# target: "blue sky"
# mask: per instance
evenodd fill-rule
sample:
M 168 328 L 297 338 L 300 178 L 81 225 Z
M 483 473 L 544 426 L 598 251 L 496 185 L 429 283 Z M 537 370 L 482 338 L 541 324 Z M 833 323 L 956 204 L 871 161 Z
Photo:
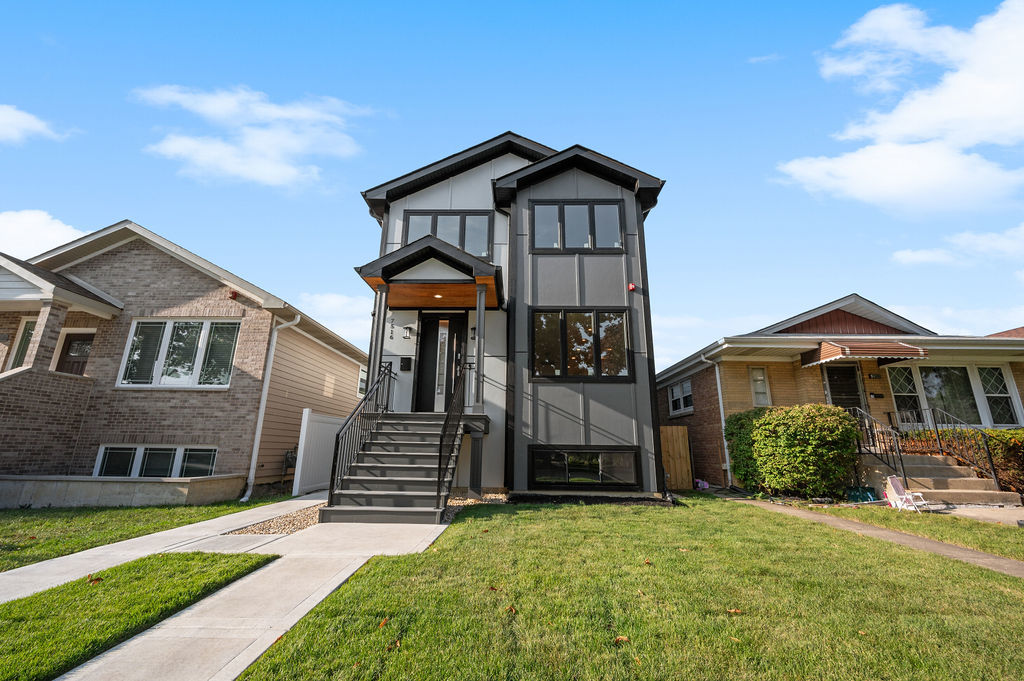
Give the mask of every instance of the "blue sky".
M 1024 145 L 1024 1 L 909 4 L 792 2 L 646 3 L 624 13 L 622 3 L 453 4 L 237 3 L 23 3 L 7 5 L 0 33 L 0 249 L 24 256 L 127 217 L 272 291 L 366 346 L 370 293 L 351 268 L 375 257 L 379 233 L 358 191 L 510 129 L 559 149 L 577 142 L 668 180 L 646 226 L 658 367 L 664 367 L 723 335 L 746 332 L 854 291 L 942 333 L 988 333 L 1024 324 Z

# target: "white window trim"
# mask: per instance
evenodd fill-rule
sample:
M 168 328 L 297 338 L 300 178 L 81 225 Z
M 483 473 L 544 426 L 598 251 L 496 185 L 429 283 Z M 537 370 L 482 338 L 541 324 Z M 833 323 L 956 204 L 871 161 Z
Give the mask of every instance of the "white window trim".
M 945 367 L 966 368 L 977 409 L 982 422 L 970 425 L 987 428 L 1015 428 L 1024 426 L 1024 405 L 1022 405 L 1020 394 L 1008 363 L 992 362 L 967 362 L 951 360 L 953 361 L 942 361 L 917 362 L 905 365 L 911 369 L 919 402 L 922 409 L 930 408 L 925 392 L 920 372 L 920 367 Z M 1017 424 L 1009 425 L 994 425 L 987 398 L 978 373 L 978 367 L 991 367 L 1001 369 L 1017 419 Z M 888 366 L 885 377 L 889 380 Z M 889 382 L 890 392 L 893 388 Z
M 214 451 L 214 467 L 210 474 L 215 476 L 219 451 L 219 447 L 212 445 L 200 445 L 196 444 L 180 445 L 142 444 L 126 443 L 108 443 L 100 445 L 98 449 L 93 471 L 93 477 L 99 477 L 105 448 L 109 447 L 126 448 L 135 448 L 135 453 L 132 460 L 131 470 L 128 476 L 104 476 L 124 479 L 139 478 L 145 448 L 152 448 L 175 449 L 175 453 L 170 478 L 179 478 L 181 471 L 185 449 L 209 449 Z M 163 478 L 146 478 L 158 480 Z
M 750 366 L 748 369 L 748 378 L 750 385 L 752 401 L 751 404 L 756 408 L 760 407 L 773 406 L 768 369 L 764 366 Z M 756 405 L 756 397 L 757 393 L 754 389 L 754 381 L 752 371 L 758 369 L 764 372 L 765 393 L 767 397 L 768 403 L 767 405 Z
M 672 400 L 671 389 L 676 386 L 680 386 L 680 396 L 681 404 L 686 393 L 682 391 L 681 386 L 685 383 L 690 383 L 690 393 L 692 402 L 692 382 L 691 378 L 684 378 L 669 385 L 667 391 L 669 411 L 669 416 L 689 415 L 694 413 L 694 406 L 687 407 L 683 406 L 678 410 L 672 410 Z
M 356 388 L 356 396 L 360 398 L 364 397 L 369 388 L 368 379 L 368 372 L 367 367 L 359 366 L 357 375 Z M 360 390 L 360 383 L 363 383 L 364 389 Z
M 8 354 L 5 360 L 5 370 L 11 370 L 17 346 L 25 327 L 29 321 L 38 321 L 38 314 L 23 316 L 20 321 L 18 328 L 12 339 L 8 349 Z
M 68 334 L 85 334 L 89 333 L 96 334 L 96 328 L 80 328 L 72 327 L 70 328 L 62 328 L 59 335 L 54 355 L 51 361 L 49 371 L 56 372 L 56 371 L 62 351 L 65 339 Z
M 210 324 L 221 322 L 238 323 L 240 327 L 235 343 L 236 354 L 242 331 L 240 318 L 154 317 L 142 317 L 133 319 L 126 341 L 118 373 L 115 379 L 115 388 L 125 390 L 226 390 L 230 388 L 234 373 L 234 365 L 226 385 L 199 385 L 198 379 L 201 368 L 202 357 L 205 353 Z M 199 322 L 203 324 L 198 343 L 196 359 L 196 370 L 193 376 L 196 383 L 185 385 L 163 385 L 158 382 L 163 371 L 163 366 L 170 341 L 171 331 L 175 322 Z M 165 330 L 154 366 L 152 384 L 130 384 L 122 383 L 137 323 L 158 322 L 165 324 Z

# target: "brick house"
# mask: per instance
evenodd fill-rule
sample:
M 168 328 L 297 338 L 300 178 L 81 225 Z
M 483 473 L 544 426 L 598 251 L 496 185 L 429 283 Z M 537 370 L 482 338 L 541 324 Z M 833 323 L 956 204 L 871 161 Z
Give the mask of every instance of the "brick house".
M 982 337 L 941 336 L 854 293 L 754 332 L 720 339 L 657 374 L 658 415 L 662 426 L 682 425 L 688 428 L 694 475 L 715 485 L 734 484 L 722 425 L 729 415 L 759 406 L 784 406 L 807 403 L 828 403 L 859 410 L 868 418 L 895 428 L 913 429 L 926 420 L 925 411 L 939 409 L 960 423 L 988 427 L 1019 427 L 1024 421 L 1020 387 L 1024 387 L 1024 338 L 1011 332 Z
M 360 379 L 365 377 L 365 353 L 277 297 L 130 221 L 123 221 L 25 261 L 0 254 L 0 488 L 3 505 L 125 504 L 182 501 L 197 502 L 240 495 L 246 486 L 281 482 L 285 452 L 297 446 L 301 408 L 345 417 L 357 403 Z M 113 484 L 82 486 L 91 479 Z M 26 475 L 36 479 L 26 488 Z

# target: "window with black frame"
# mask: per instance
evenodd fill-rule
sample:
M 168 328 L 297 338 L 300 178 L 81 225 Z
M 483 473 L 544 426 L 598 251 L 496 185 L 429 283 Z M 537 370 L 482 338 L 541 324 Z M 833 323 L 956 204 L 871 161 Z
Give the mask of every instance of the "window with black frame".
M 540 379 L 557 379 L 571 381 L 630 380 L 632 376 L 628 342 L 626 310 L 591 309 L 533 310 L 532 315 L 532 334 L 531 345 L 532 377 Z
M 622 252 L 624 248 L 623 203 L 617 200 L 585 200 L 581 201 L 539 201 L 532 204 L 532 251 L 537 252 Z
M 407 211 L 404 213 L 405 229 L 403 245 L 411 243 L 425 236 L 432 235 L 465 251 L 479 258 L 489 259 L 491 255 L 492 229 L 492 213 L 488 211 Z
M 530 486 L 536 488 L 608 488 L 637 489 L 639 484 L 638 449 L 630 447 L 535 446 L 530 448 Z

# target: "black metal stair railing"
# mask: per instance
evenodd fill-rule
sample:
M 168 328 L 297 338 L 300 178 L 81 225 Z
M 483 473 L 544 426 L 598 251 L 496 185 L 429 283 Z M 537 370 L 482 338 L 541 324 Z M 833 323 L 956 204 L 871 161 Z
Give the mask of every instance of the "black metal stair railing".
M 462 423 L 465 407 L 465 381 L 467 372 L 465 365 L 459 365 L 458 374 L 449 406 L 446 413 L 439 440 L 439 448 L 436 501 L 435 508 L 443 508 L 454 480 L 454 470 L 449 471 L 450 466 L 454 468 L 457 459 L 462 432 Z
M 937 443 L 942 452 L 973 468 L 978 473 L 992 478 L 998 491 L 1001 487 L 993 461 L 989 442 L 991 436 L 980 429 L 967 423 L 943 410 L 936 408 L 927 409 L 931 416 L 931 423 Z
M 377 377 L 367 389 L 363 397 L 338 431 L 335 440 L 335 447 L 330 480 L 329 504 L 333 504 L 335 493 L 341 488 L 342 482 L 371 433 L 377 428 L 382 417 L 391 410 L 391 400 L 394 381 L 396 376 L 390 362 L 382 362 Z
M 858 453 L 873 455 L 902 478 L 904 486 L 908 485 L 907 477 L 902 454 L 900 433 L 894 428 L 884 424 L 876 419 L 863 409 L 856 407 L 848 407 L 847 412 L 857 420 L 858 430 L 858 436 L 857 441 Z

